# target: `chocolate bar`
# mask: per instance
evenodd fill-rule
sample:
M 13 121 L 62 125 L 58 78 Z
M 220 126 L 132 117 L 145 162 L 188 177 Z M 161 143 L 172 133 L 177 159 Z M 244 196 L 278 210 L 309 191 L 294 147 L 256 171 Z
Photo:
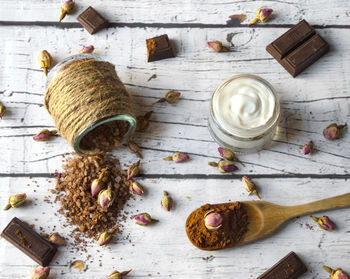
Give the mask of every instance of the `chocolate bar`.
M 101 16 L 97 11 L 90 6 L 84 11 L 77 18 L 80 23 L 90 34 L 94 34 L 103 29 L 104 28 L 108 27 L 108 21 Z
M 42 237 L 40 235 L 30 228 L 30 226 L 22 222 L 22 221 L 15 217 L 10 222 L 1 234 L 2 237 L 11 243 L 35 261 L 42 266 L 48 266 L 55 254 L 57 249 L 54 245 Z
M 146 40 L 147 52 L 147 61 L 150 62 L 156 61 L 168 58 L 175 57 L 174 49 L 173 48 L 170 42 L 167 34 L 165 34 L 160 36 L 149 39 Z
M 257 278 L 258 279 L 296 279 L 307 271 L 307 269 L 305 265 L 300 259 L 294 252 L 290 252 L 290 253 L 273 266 L 268 270 Z
M 265 48 L 293 77 L 295 77 L 305 69 L 316 61 L 322 56 L 329 51 L 329 44 L 304 20 L 303 20 L 293 27 L 273 42 Z

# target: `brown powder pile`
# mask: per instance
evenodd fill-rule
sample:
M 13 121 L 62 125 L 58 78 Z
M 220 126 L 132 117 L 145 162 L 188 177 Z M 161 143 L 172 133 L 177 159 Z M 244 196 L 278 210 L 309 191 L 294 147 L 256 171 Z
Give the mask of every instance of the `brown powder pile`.
M 207 250 L 215 250 L 233 246 L 239 243 L 242 239 L 245 233 L 247 232 L 248 220 L 247 212 L 242 203 L 236 202 L 234 203 L 229 203 L 212 205 L 208 204 L 204 205 L 197 210 L 191 213 L 186 222 L 186 231 L 189 238 L 195 246 Z M 220 214 L 223 218 L 222 225 L 218 230 L 210 231 L 205 227 L 204 218 L 205 214 L 210 210 L 214 210 Z
M 121 211 L 125 203 L 132 196 L 129 192 L 129 182 L 127 179 L 126 171 L 120 170 L 119 161 L 107 154 L 100 154 L 102 155 L 88 157 L 76 156 L 72 158 L 68 158 L 63 166 L 63 173 L 57 176 L 56 185 L 56 200 L 60 200 L 61 208 L 58 212 L 64 215 L 67 219 L 69 224 L 78 226 L 74 231 L 79 231 L 89 237 L 97 237 L 99 233 L 103 232 L 116 226 L 117 219 L 122 217 Z M 110 171 L 110 178 L 116 197 L 113 203 L 110 207 L 103 209 L 97 202 L 97 197 L 92 197 L 90 188 L 93 180 L 99 176 L 100 170 L 107 167 Z

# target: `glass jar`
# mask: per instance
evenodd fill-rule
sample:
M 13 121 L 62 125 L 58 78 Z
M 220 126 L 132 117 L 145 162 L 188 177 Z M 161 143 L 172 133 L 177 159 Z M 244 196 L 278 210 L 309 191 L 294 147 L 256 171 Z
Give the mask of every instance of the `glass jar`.
M 81 142 L 84 137 L 90 132 L 100 126 L 107 123 L 115 121 L 124 121 L 128 124 L 127 133 L 123 134 L 122 143 L 127 142 L 131 138 L 135 131 L 136 127 L 136 119 L 131 109 L 131 104 L 130 108 L 124 109 L 123 113 L 112 115 L 106 117 L 102 117 L 96 121 L 92 123 L 87 123 L 77 136 L 75 136 L 72 142 L 69 141 L 75 151 L 80 154 L 89 155 L 94 155 L 98 153 L 92 150 L 84 150 L 81 146 Z M 80 61 L 86 59 L 93 59 L 99 61 L 104 61 L 97 56 L 90 54 L 78 54 L 69 57 L 65 59 L 61 62 L 56 65 L 50 71 L 47 77 L 46 86 L 46 90 L 49 85 L 51 80 L 62 70 L 66 68 L 69 64 L 76 61 Z M 88 109 L 89 104 L 86 104 Z M 45 101 L 45 107 L 46 105 L 46 99 Z
M 240 74 L 232 77 L 223 82 L 216 90 L 213 94 L 210 104 L 210 111 L 208 123 L 209 130 L 212 137 L 220 146 L 228 148 L 238 153 L 253 153 L 269 146 L 277 129 L 280 116 L 280 105 L 276 94 L 272 86 L 266 81 L 258 76 L 247 74 Z M 240 117 L 244 118 L 248 115 L 247 121 L 241 121 Z M 253 119 L 257 114 L 263 119 Z M 256 113 L 262 110 L 265 110 L 260 114 Z M 265 119 L 266 114 L 270 115 Z M 237 91 L 235 93 L 229 91 Z

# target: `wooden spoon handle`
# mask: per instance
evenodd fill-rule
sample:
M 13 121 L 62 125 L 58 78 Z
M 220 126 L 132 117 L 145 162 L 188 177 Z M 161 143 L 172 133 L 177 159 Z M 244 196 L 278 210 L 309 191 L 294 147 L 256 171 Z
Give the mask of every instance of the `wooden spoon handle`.
M 350 206 L 350 193 L 349 193 L 329 198 L 301 205 L 295 206 L 286 207 L 287 212 L 290 214 L 290 218 L 293 217 L 304 215 L 321 211 L 326 210 L 339 208 L 346 207 Z

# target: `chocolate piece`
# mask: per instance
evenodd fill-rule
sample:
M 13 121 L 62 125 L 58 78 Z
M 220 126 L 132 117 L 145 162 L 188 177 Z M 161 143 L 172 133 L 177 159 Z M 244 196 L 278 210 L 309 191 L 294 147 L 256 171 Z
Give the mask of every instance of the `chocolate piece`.
M 151 62 L 168 58 L 175 57 L 174 50 L 172 47 L 168 37 L 167 34 L 165 34 L 160 36 L 149 39 L 146 40 L 147 52 L 147 62 Z
M 31 229 L 28 225 L 22 222 L 22 221 L 15 217 L 11 221 L 3 231 L 1 234 L 2 237 L 11 243 L 35 261 L 42 266 L 48 266 L 55 254 L 57 249 L 54 245 L 42 237 L 37 233 Z
M 101 16 L 97 11 L 90 6 L 83 12 L 77 18 L 80 23 L 90 34 L 94 34 L 103 29 L 104 28 L 108 27 L 108 21 Z
M 265 48 L 294 78 L 296 76 L 326 53 L 329 51 L 329 44 L 304 20 L 303 20 L 290 29 L 285 33 Z
M 273 266 L 268 270 L 257 278 L 258 279 L 296 279 L 307 271 L 307 269 L 305 265 L 300 259 L 294 252 L 290 252 L 290 253 Z

